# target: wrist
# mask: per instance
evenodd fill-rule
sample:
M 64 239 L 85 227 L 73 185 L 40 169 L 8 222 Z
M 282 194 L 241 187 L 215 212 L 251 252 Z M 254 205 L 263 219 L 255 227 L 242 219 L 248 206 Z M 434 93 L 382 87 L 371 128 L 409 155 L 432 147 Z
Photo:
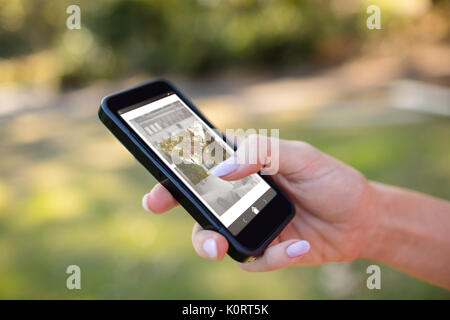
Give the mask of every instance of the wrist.
M 359 258 L 370 259 L 391 265 L 422 279 L 449 288 L 450 284 L 448 273 L 448 265 L 450 265 L 450 241 L 448 237 L 448 232 L 450 225 L 450 206 L 449 202 L 438 199 L 416 192 L 399 188 L 387 186 L 379 183 L 370 182 L 370 187 L 373 191 L 373 202 L 374 216 L 372 227 L 368 229 L 366 240 L 360 251 Z
M 384 236 L 386 221 L 386 210 L 384 210 L 383 197 L 383 185 L 375 182 L 369 181 L 370 197 L 369 206 L 364 209 L 370 211 L 369 215 L 371 216 L 370 223 L 366 230 L 366 237 L 364 246 L 362 247 L 358 258 L 375 260 L 379 257 L 379 253 L 386 249 L 384 246 L 385 234 Z

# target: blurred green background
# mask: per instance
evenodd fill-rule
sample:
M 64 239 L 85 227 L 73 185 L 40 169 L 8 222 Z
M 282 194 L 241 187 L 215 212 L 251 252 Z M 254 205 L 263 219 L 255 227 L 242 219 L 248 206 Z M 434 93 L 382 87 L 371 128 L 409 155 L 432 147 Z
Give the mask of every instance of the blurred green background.
M 382 265 L 382 290 L 366 289 L 366 267 L 375 262 L 365 260 L 304 268 L 293 267 L 270 273 L 244 273 L 229 257 L 220 262 L 203 261 L 194 254 L 190 240 L 193 221 L 184 210 L 177 208 L 163 216 L 148 215 L 141 208 L 141 197 L 156 182 L 98 121 L 96 114 L 101 96 L 156 76 L 171 79 L 219 128 L 279 128 L 281 138 L 305 140 L 362 171 L 368 178 L 421 191 L 450 200 L 450 58 L 449 6 L 447 1 L 416 0 L 378 1 L 339 0 L 228 0 L 100 1 L 0 0 L 0 298 L 42 298 L 211 299 L 220 298 L 233 299 L 420 298 L 450 299 L 450 293 Z M 73 264 L 81 267 L 83 289 L 70 291 L 66 287 L 66 267 Z M 81 7 L 81 30 L 66 29 L 66 7 L 75 3 Z M 368 30 L 366 8 L 371 3 L 381 7 L 382 30 Z

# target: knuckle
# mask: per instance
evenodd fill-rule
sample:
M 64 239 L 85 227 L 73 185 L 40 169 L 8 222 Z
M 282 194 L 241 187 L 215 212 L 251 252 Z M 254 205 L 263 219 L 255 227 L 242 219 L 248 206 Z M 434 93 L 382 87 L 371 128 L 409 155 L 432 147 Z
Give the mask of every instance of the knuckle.
M 275 261 L 269 257 L 271 256 L 267 254 L 264 254 L 261 261 L 264 267 L 265 271 L 269 271 L 277 269 L 277 265 Z
M 267 138 L 258 134 L 252 133 L 254 134 L 251 134 L 246 137 L 246 141 L 248 145 L 253 146 L 257 146 L 259 145 L 261 140 Z
M 304 152 L 313 152 L 318 150 L 309 143 L 304 141 L 292 141 L 293 145 L 294 146 L 298 149 L 303 151 Z
M 313 159 L 321 156 L 321 152 L 319 150 L 309 143 L 304 141 L 290 141 L 292 149 L 292 150 L 300 156 L 305 156 L 310 159 Z

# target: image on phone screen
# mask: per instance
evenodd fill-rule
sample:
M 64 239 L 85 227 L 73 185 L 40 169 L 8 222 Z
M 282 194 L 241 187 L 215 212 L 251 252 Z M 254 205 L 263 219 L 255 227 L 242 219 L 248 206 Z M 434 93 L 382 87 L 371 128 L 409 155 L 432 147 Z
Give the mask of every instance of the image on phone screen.
M 120 115 L 139 136 L 159 157 L 193 193 L 220 221 L 233 235 L 237 235 L 276 195 L 276 191 L 256 173 L 239 180 L 227 181 L 209 173 L 209 169 L 218 164 L 217 159 L 225 160 L 233 154 L 233 149 L 173 92 L 161 98 L 146 103 L 142 103 L 119 110 Z M 182 152 L 186 149 L 185 141 L 192 143 L 192 149 L 188 152 Z M 174 161 L 174 153 L 183 159 Z

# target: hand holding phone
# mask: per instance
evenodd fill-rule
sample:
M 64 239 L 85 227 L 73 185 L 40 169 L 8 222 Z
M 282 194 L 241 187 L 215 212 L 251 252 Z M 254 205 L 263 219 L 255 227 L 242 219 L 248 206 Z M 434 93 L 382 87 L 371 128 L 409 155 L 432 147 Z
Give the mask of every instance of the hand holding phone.
M 99 114 L 100 118 L 111 131 L 130 151 L 160 182 L 145 199 L 144 206 L 156 212 L 164 212 L 179 203 L 199 222 L 194 228 L 193 241 L 197 253 L 205 258 L 220 259 L 227 253 L 236 260 L 247 263 L 240 265 L 248 271 L 265 271 L 281 268 L 293 264 L 310 265 L 333 261 L 348 261 L 360 256 L 374 223 L 373 189 L 362 174 L 304 142 L 279 140 L 279 173 L 270 177 L 257 174 L 265 162 L 262 158 L 256 163 L 241 163 L 237 166 L 228 166 L 229 171 L 212 170 L 221 173 L 219 178 L 211 174 L 211 163 L 206 175 L 185 172 L 186 166 L 176 167 L 161 152 L 173 149 L 163 132 L 178 133 L 186 129 L 191 132 L 200 132 L 197 125 L 192 129 L 193 122 L 199 121 L 203 128 L 214 128 L 176 88 L 164 81 L 157 81 L 148 83 L 114 94 L 103 99 Z M 236 202 L 223 206 L 221 212 L 213 201 L 234 188 L 226 186 L 212 197 L 203 196 L 216 189 L 195 189 L 206 179 L 225 182 L 239 181 L 252 176 L 250 187 Z M 258 144 L 258 140 L 267 138 L 250 135 L 240 146 L 236 153 Z M 233 150 L 224 145 L 228 158 L 233 154 Z M 238 211 L 228 210 L 240 202 Z M 262 198 L 257 206 L 257 214 L 251 207 Z M 219 136 L 212 132 L 215 141 L 221 141 Z M 173 110 L 182 113 L 174 116 Z M 244 220 L 250 214 L 250 221 Z M 309 249 L 309 242 L 312 249 L 304 256 Z M 257 153 L 263 158 L 265 153 Z M 269 198 L 264 198 L 270 190 Z M 288 199 L 284 192 L 294 201 Z M 234 224 L 238 228 L 230 228 Z
M 228 255 L 239 261 L 250 261 L 261 255 L 266 248 L 289 222 L 294 214 L 294 207 L 284 192 L 277 187 L 269 177 L 254 173 L 237 180 L 225 180 L 214 174 L 217 165 L 223 161 L 236 167 L 234 152 L 234 146 L 228 144 L 207 119 L 197 110 L 193 104 L 168 82 L 159 80 L 151 82 L 107 96 L 102 101 L 99 112 L 100 119 L 122 143 L 164 186 L 179 203 L 206 229 L 216 230 L 228 240 Z
M 314 265 L 332 261 L 348 261 L 362 256 L 370 243 L 370 232 L 375 224 L 374 192 L 367 180 L 358 171 L 323 153 L 305 142 L 280 140 L 279 144 L 280 150 L 279 171 L 273 178 L 277 185 L 288 193 L 296 208 L 296 214 L 293 219 L 265 251 L 264 255 L 251 262 L 240 264 L 241 268 L 248 271 L 268 271 L 282 268 L 292 265 Z M 217 232 L 203 229 L 200 225 L 195 224 L 192 236 L 193 245 L 198 255 L 206 259 L 221 260 L 227 252 L 228 244 L 227 239 Z M 157 213 L 163 213 L 178 204 L 162 185 L 158 184 L 143 198 L 144 208 Z M 243 164 L 221 177 L 225 180 L 237 180 L 260 170 L 266 154 L 260 151 L 258 165 Z M 254 145 L 262 145 L 257 141 L 268 139 L 263 136 L 249 136 L 239 143 L 238 152 L 245 154 L 244 150 Z

